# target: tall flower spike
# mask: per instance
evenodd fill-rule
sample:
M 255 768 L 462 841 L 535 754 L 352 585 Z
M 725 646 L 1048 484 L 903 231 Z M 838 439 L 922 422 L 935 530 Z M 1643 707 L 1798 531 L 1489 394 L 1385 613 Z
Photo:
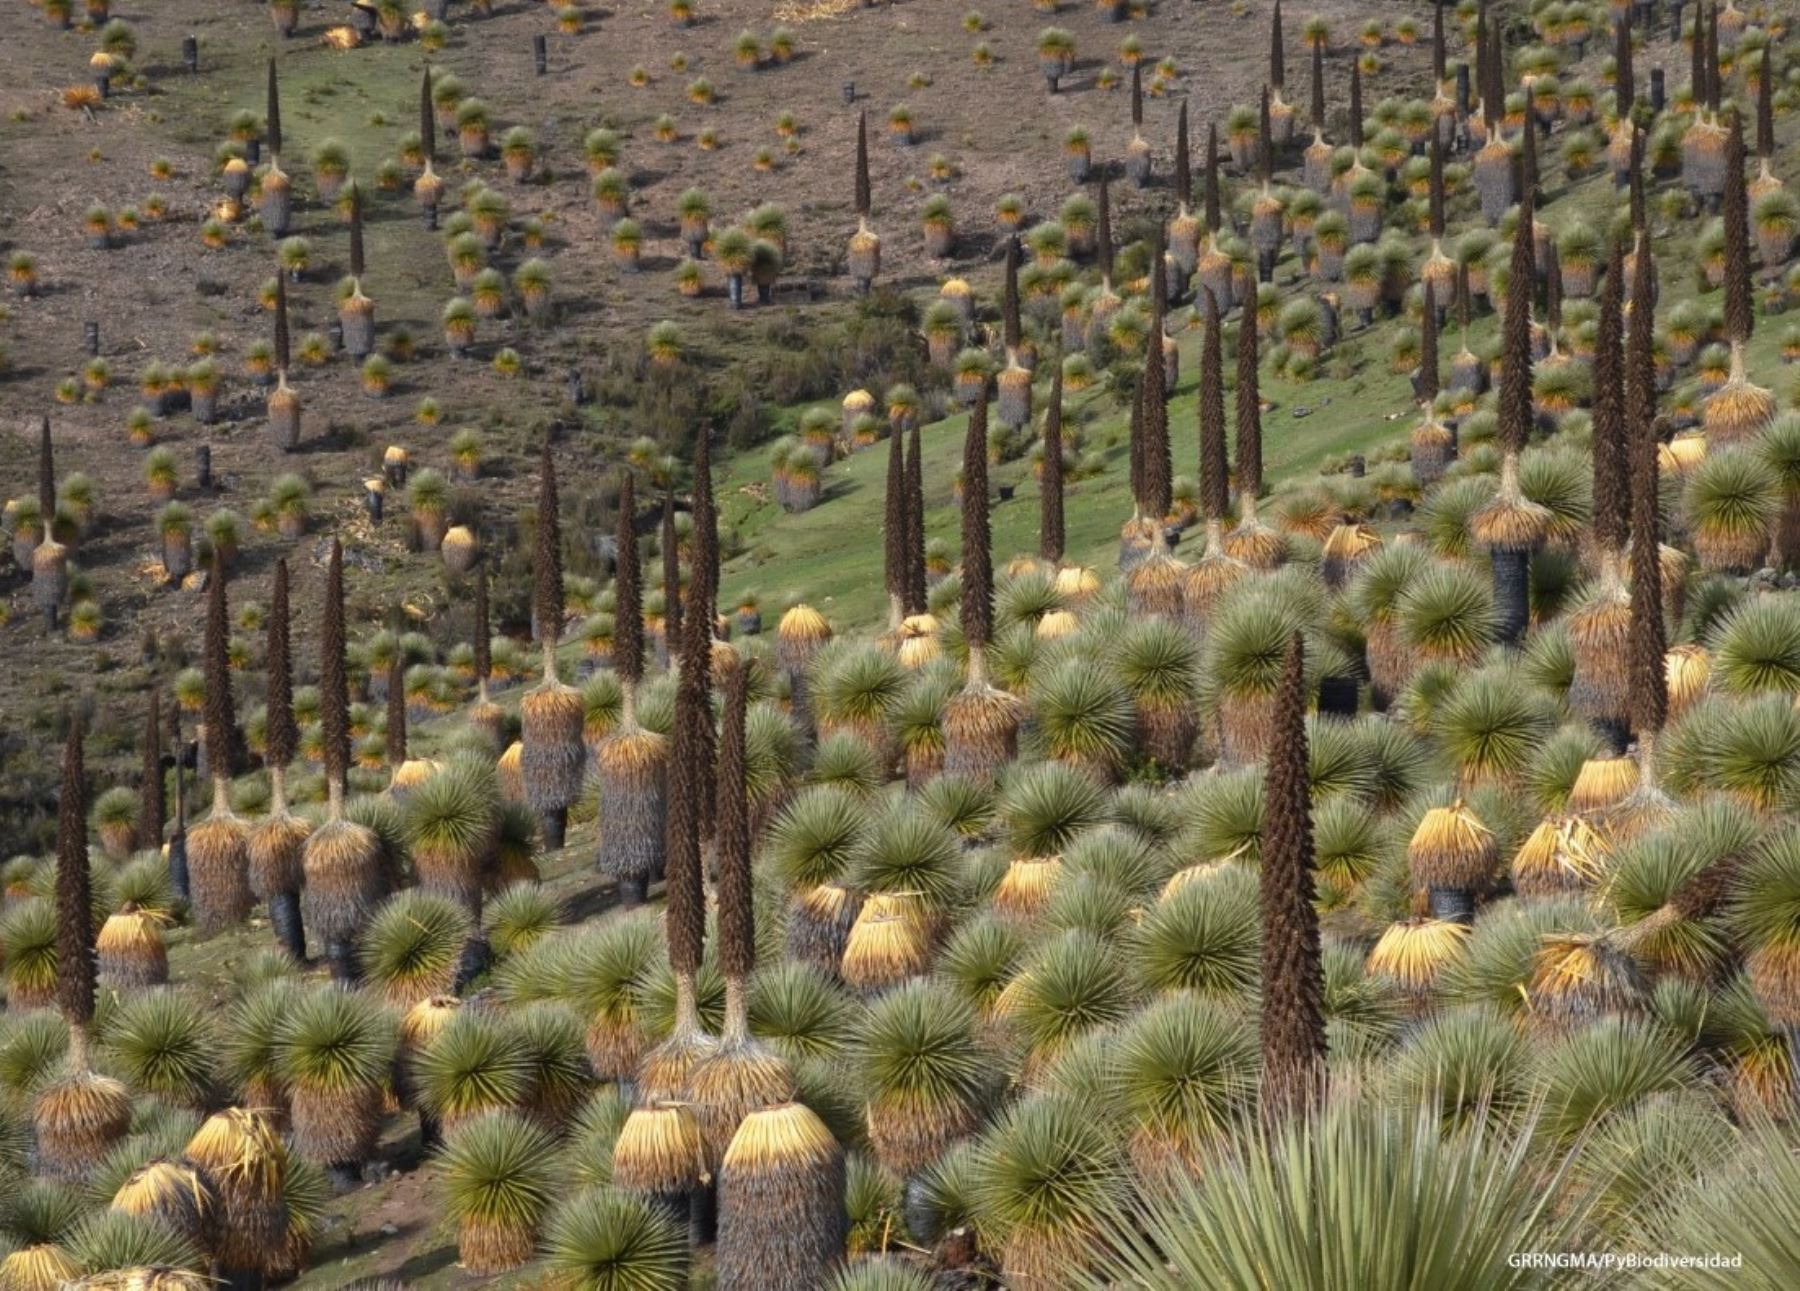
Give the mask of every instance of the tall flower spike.
M 320 716 L 322 732 L 322 758 L 329 791 L 341 802 L 345 787 L 350 757 L 342 547 L 339 540 L 334 539 L 327 571 L 327 584 L 320 639 Z
M 1054 367 L 1043 431 L 1039 554 L 1047 562 L 1058 565 L 1063 558 L 1065 541 L 1064 522 L 1062 417 L 1063 413 L 1063 370 L 1059 361 Z
M 298 733 L 293 710 L 293 688 L 291 662 L 290 592 L 288 563 L 285 558 L 278 560 L 274 576 L 266 639 L 267 681 L 265 701 L 264 761 L 270 767 L 286 766 L 298 752 Z
M 274 359 L 277 371 L 285 376 L 291 364 L 289 316 L 284 274 L 276 277 L 276 291 L 274 317 Z
M 555 651 L 564 619 L 564 607 L 558 489 L 551 443 L 547 435 L 541 453 L 533 567 L 534 575 L 533 607 L 538 637 L 544 651 L 546 681 L 553 681 L 556 676 Z
M 1303 639 L 1297 631 L 1287 644 L 1272 717 L 1273 737 L 1264 776 L 1265 825 L 1259 881 L 1262 932 L 1260 1029 L 1265 1110 L 1272 1119 L 1286 1118 L 1315 1103 L 1321 1091 L 1326 1053 L 1322 956 L 1313 877 L 1314 848 L 1312 835 Z
M 360 282 L 366 271 L 361 185 L 352 185 L 350 193 L 350 270 L 352 278 Z
M 1422 403 L 1429 404 L 1436 399 L 1440 389 L 1439 372 L 1439 341 L 1438 312 L 1434 284 L 1427 280 L 1423 288 L 1421 343 L 1416 397 Z M 1243 470 L 1240 451 L 1240 477 Z
M 1113 270 L 1113 244 L 1110 205 L 1110 185 L 1107 176 L 1102 173 L 1097 192 L 1096 256 L 1103 283 L 1110 283 Z
M 905 441 L 903 432 L 896 428 L 891 432 L 884 491 L 883 554 L 884 587 L 889 597 L 891 625 L 897 628 L 906 611 L 907 588 L 907 522 Z
M 1520 205 L 1512 250 L 1505 312 L 1502 324 L 1502 370 L 1498 412 L 1499 436 L 1503 451 L 1514 455 L 1524 452 L 1531 427 L 1531 349 L 1530 336 L 1532 287 L 1534 275 L 1533 240 L 1533 214 L 1528 196 Z
M 159 850 L 162 846 L 166 820 L 166 801 L 162 754 L 161 692 L 159 687 L 153 685 L 150 692 L 144 730 L 140 787 L 139 836 L 141 845 L 153 851 Z
M 907 614 L 916 615 L 926 613 L 928 588 L 925 566 L 925 517 L 922 480 L 922 437 L 919 419 L 914 418 L 909 434 L 910 440 L 906 466 L 907 539 Z
M 1773 78 L 1772 53 L 1773 41 L 1765 44 L 1762 52 L 1757 101 L 1757 155 L 1766 162 L 1773 159 L 1776 148 L 1773 109 Z
M 675 502 L 673 488 L 671 484 L 664 487 L 659 535 L 659 545 L 662 555 L 664 600 L 664 638 L 668 655 L 671 660 L 678 656 L 680 649 L 679 639 L 684 618 L 680 574 L 680 556 L 675 521 Z
M 1651 778 L 1654 741 L 1666 720 L 1665 631 L 1662 607 L 1657 455 L 1652 348 L 1651 252 L 1648 237 L 1640 236 L 1635 261 L 1631 303 L 1632 329 L 1627 362 L 1627 432 L 1630 437 L 1631 537 L 1630 569 L 1632 622 L 1629 685 L 1631 726 L 1639 739 L 1643 764 L 1639 781 Z
M 1619 14 L 1615 29 L 1615 103 L 1617 115 L 1622 119 L 1630 116 L 1635 103 L 1635 78 L 1633 58 L 1631 7 L 1627 5 Z
M 1705 16 L 1703 7 L 1697 5 L 1689 48 L 1690 59 L 1689 84 L 1691 96 L 1697 105 L 1704 107 L 1707 99 L 1709 80 L 1706 70 Z
M 1208 234 L 1217 234 L 1221 228 L 1221 203 L 1216 123 L 1209 122 L 1203 186 L 1204 224 Z
M 615 573 L 615 624 L 612 645 L 612 661 L 615 672 L 627 693 L 633 692 L 642 680 L 644 664 L 644 644 L 641 569 L 636 530 L 635 478 L 628 467 L 622 474 L 619 497 L 619 515 L 616 533 Z
M 486 563 L 477 564 L 474 598 L 474 639 L 473 643 L 474 665 L 477 680 L 484 690 L 492 670 L 488 577 Z
M 203 643 L 204 683 L 205 687 L 204 706 L 208 763 L 215 781 L 228 780 L 238 771 L 241 735 L 237 728 L 232 676 L 229 660 L 228 574 L 225 562 L 215 557 L 209 575 L 207 612 Z
M 266 134 L 271 155 L 278 157 L 281 151 L 283 142 L 277 67 L 275 59 L 270 57 L 267 66 L 266 110 Z
M 1310 122 L 1316 131 L 1322 132 L 1325 124 L 1326 110 L 1326 99 L 1324 86 L 1323 47 L 1321 43 L 1314 43 L 1312 49 L 1312 66 L 1310 108 Z
M 73 711 L 69 712 L 58 802 L 55 898 L 57 921 L 57 973 L 56 996 L 59 1009 L 73 1032 L 85 1032 L 94 1020 L 96 999 L 96 968 L 88 850 L 84 739 L 80 719 Z
M 1163 354 L 1165 326 L 1165 269 L 1160 223 L 1151 234 L 1151 317 L 1141 381 L 1141 389 L 1145 462 L 1145 509 L 1148 517 L 1159 527 L 1171 504 L 1172 472 L 1167 413 L 1168 394 Z
M 754 905 L 751 881 L 751 843 L 746 790 L 746 723 L 749 683 L 754 661 L 746 657 L 726 675 L 717 776 L 716 839 L 718 858 L 718 925 L 720 970 L 727 976 L 746 980 L 755 968 Z
M 386 722 L 384 750 L 390 776 L 396 775 L 407 758 L 407 718 L 402 651 L 397 648 L 389 660 L 386 675 Z
M 1741 114 L 1732 110 L 1726 145 L 1725 187 L 1721 209 L 1725 228 L 1724 269 L 1724 319 L 1726 336 L 1733 344 L 1741 346 L 1750 340 L 1754 325 L 1752 302 L 1744 138 Z
M 1444 28 L 1443 4 L 1433 4 L 1432 62 L 1434 84 L 1441 86 L 1447 77 L 1447 53 Z
M 1592 359 L 1594 390 L 1592 414 L 1593 466 L 1593 530 L 1596 543 L 1602 552 L 1619 553 L 1625 548 L 1629 523 L 1629 489 L 1626 481 L 1623 322 L 1624 261 L 1621 243 L 1613 242 L 1602 288 L 1594 355 Z
M 1429 160 L 1428 224 L 1430 236 L 1435 240 L 1443 238 L 1445 231 L 1445 209 L 1442 141 L 1435 129 L 1430 137 Z
M 700 969 L 704 946 L 705 899 L 701 869 L 699 814 L 711 800 L 703 797 L 702 760 L 711 757 L 710 672 L 710 632 L 688 621 L 682 632 L 672 744 L 670 752 L 670 787 L 667 826 L 667 901 L 666 922 L 670 964 L 678 979 L 685 978 L 690 985 Z M 694 1029 L 698 1019 L 677 1017 L 677 1032 Z M 690 581 L 690 592 L 699 580 L 697 573 Z M 694 618 L 695 605 L 690 602 L 688 618 Z
M 1003 342 L 1009 361 L 1014 361 L 1023 338 L 1018 279 L 1018 267 L 1020 255 L 1020 245 L 1017 236 L 1008 236 L 1004 248 L 1002 318 Z
M 1705 63 L 1707 80 L 1706 105 L 1709 113 L 1716 117 L 1721 108 L 1722 100 L 1721 72 L 1719 61 L 1718 9 L 1715 2 L 1707 14 Z
M 1644 153 L 1646 138 L 1642 128 L 1633 125 L 1629 164 L 1628 185 L 1630 218 L 1633 229 L 1641 231 L 1647 227 L 1647 213 L 1645 184 L 1643 173 Z
M 54 522 L 57 506 L 54 459 L 50 420 L 47 416 L 40 416 L 39 421 L 38 489 L 41 522 L 43 526 L 43 538 L 45 542 L 51 541 Z
M 1229 506 L 1229 467 L 1227 459 L 1223 389 L 1221 324 L 1218 303 L 1209 290 L 1202 301 L 1205 323 L 1198 406 L 1199 418 L 1199 481 L 1201 509 L 1209 523 L 1225 520 Z
M 1494 130 L 1497 119 L 1496 105 L 1493 101 L 1488 76 L 1488 25 L 1485 5 L 1478 10 L 1473 44 L 1474 64 L 1472 71 L 1476 91 L 1479 96 L 1483 122 L 1490 134 Z
M 1537 191 L 1539 172 L 1536 140 L 1537 130 L 1534 122 L 1528 113 L 1527 120 L 1527 128 L 1521 133 L 1521 168 L 1522 186 L 1521 191 L 1529 202 L 1530 196 Z M 1523 219 L 1524 209 L 1522 204 L 1521 215 Z
M 856 139 L 854 186 L 855 215 L 865 217 L 871 214 L 872 203 L 868 153 L 866 112 L 859 112 Z
M 971 652 L 985 651 L 992 635 L 993 589 L 987 463 L 988 393 L 985 383 L 969 419 L 964 445 L 962 527 L 962 628 Z
M 1266 85 L 1262 87 L 1259 112 L 1259 131 L 1257 145 L 1257 173 L 1259 181 L 1266 187 L 1271 181 L 1273 174 L 1273 143 L 1270 113 L 1270 88 Z
M 1285 60 L 1282 17 L 1280 0 L 1276 0 L 1272 10 L 1270 34 L 1269 82 L 1278 93 L 1285 87 Z
M 694 542 L 693 581 L 695 585 L 688 609 L 698 620 L 697 630 L 708 644 L 712 640 L 720 572 L 716 505 L 712 481 L 709 434 L 704 427 L 696 435 L 693 471 L 692 512 Z
M 436 161 L 436 143 L 437 129 L 432 97 L 432 79 L 431 70 L 428 65 L 422 72 L 420 91 L 420 113 L 419 128 L 423 158 L 428 166 Z
M 1184 97 L 1178 113 L 1174 162 L 1174 182 L 1177 201 L 1182 209 L 1190 206 L 1192 202 L 1190 160 L 1189 155 L 1189 112 L 1188 101 Z

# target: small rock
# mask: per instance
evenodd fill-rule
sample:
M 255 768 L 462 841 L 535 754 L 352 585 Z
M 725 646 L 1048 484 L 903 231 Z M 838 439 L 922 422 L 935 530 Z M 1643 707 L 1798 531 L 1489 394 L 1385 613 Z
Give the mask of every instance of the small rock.
M 391 1222 L 387 1222 L 382 1225 L 378 1231 L 383 1237 L 393 1237 L 398 1235 L 399 1231 L 398 1226 Z
M 1300 419 L 1309 416 L 1312 410 L 1306 406 L 1296 406 L 1292 411 L 1293 418 Z

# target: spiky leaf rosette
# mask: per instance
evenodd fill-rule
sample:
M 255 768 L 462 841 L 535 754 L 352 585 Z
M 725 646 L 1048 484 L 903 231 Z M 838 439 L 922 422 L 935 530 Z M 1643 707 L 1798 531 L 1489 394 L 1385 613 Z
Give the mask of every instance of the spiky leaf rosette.
M 290 1222 L 283 1183 L 290 1169 L 287 1147 L 273 1123 L 273 1111 L 233 1108 L 208 1117 L 188 1142 L 183 1156 L 203 1171 L 217 1193 L 220 1203 L 213 1254 L 224 1268 L 247 1271 L 270 1268 Z
M 1761 566 L 1770 547 L 1771 527 L 1781 507 L 1779 483 L 1769 477 L 1764 460 L 1747 448 L 1729 447 L 1708 455 L 1687 480 L 1683 501 L 1690 531 L 1703 569 L 1741 575 Z
M 1253 1099 L 1256 1087 L 1256 1049 L 1239 1016 L 1227 1006 L 1179 994 L 1152 1005 L 1131 1022 L 1118 1042 L 1117 1079 L 1121 1103 L 1132 1128 L 1131 1153 L 1140 1170 L 1152 1180 L 1171 1182 L 1202 1165 Z
M 449 898 L 472 912 L 478 911 L 485 866 L 496 843 L 500 820 L 500 791 L 493 768 L 483 759 L 464 755 L 436 768 L 407 793 L 404 806 L 406 827 L 415 872 L 422 890 Z
M 999 1240 L 1002 1274 L 1008 1285 L 1038 1291 L 1066 1285 L 1071 1273 L 1086 1267 L 1127 1189 L 1122 1149 L 1105 1121 L 1080 1102 L 1068 1096 L 1038 1096 L 1015 1106 L 977 1145 L 972 1184 L 975 1213 L 982 1230 Z
M 551 1216 L 544 1235 L 545 1261 L 553 1275 L 575 1287 L 630 1289 L 634 1291 L 687 1291 L 690 1259 L 685 1229 L 678 1227 L 662 1208 L 642 1197 L 608 1187 L 592 1187 L 576 1195 Z
M 1025 768 L 1007 782 L 998 810 L 1014 854 L 1022 856 L 1051 856 L 1062 852 L 1082 831 L 1106 820 L 1107 792 L 1081 771 L 1052 762 Z
M 894 1256 L 862 1258 L 842 1269 L 830 1284 L 830 1291 L 931 1291 L 935 1284 L 928 1273 Z
M 745 1034 L 725 1037 L 715 1049 L 698 1059 L 689 1075 L 689 1087 L 708 1165 L 713 1166 L 721 1160 L 738 1129 L 753 1118 L 796 1097 L 795 1079 L 787 1061 L 764 1043 Z
M 1150 757 L 1171 773 L 1186 765 L 1198 728 L 1197 700 L 1199 653 L 1190 635 L 1179 624 L 1150 619 L 1131 625 L 1118 646 L 1114 661 L 1120 680 L 1131 697 L 1139 742 Z
M 397 894 L 382 903 L 371 918 L 359 945 L 366 983 L 391 1004 L 404 1009 L 424 999 L 450 993 L 462 949 L 473 926 L 457 901 L 415 888 Z
M 1534 1126 L 1445 1136 L 1435 1117 L 1406 1101 L 1354 1099 L 1336 1103 L 1319 1118 L 1293 1122 L 1202 1173 L 1198 1182 L 1149 1200 L 1141 1229 L 1115 1229 L 1100 1269 L 1074 1282 L 1091 1290 L 1119 1278 L 1165 1288 L 1190 1285 L 1253 1286 L 1272 1268 L 1298 1269 L 1345 1262 L 1366 1280 L 1392 1283 L 1420 1274 L 1439 1286 L 1514 1282 L 1506 1257 L 1521 1244 L 1568 1241 L 1589 1222 L 1593 1203 L 1579 1199 L 1567 1208 L 1546 1206 L 1543 1170 L 1566 1171 L 1568 1155 L 1536 1148 L 1529 1134 Z M 1394 1214 L 1377 1197 L 1414 1199 Z
M 106 1046 L 111 1067 L 137 1091 L 156 1096 L 173 1104 L 202 1109 L 214 1103 L 219 1093 L 215 1056 L 220 1040 L 211 1023 L 211 1015 L 192 998 L 166 989 L 138 995 L 126 1004 L 109 1029 Z
M 109 1209 L 131 1218 L 154 1220 L 193 1244 L 202 1244 L 209 1237 L 217 1215 L 218 1197 L 215 1189 L 195 1166 L 158 1157 L 131 1171 L 111 1194 Z M 111 1185 L 95 1179 L 97 1193 Z M 179 1147 L 183 1139 L 175 1138 L 171 1146 Z
M 841 1258 L 848 1225 L 845 1209 L 845 1165 L 842 1148 L 822 1120 L 804 1104 L 792 1102 L 747 1116 L 724 1155 L 719 1174 L 719 1226 L 717 1256 L 722 1286 L 764 1285 L 781 1291 L 807 1291 L 821 1285 Z
M 904 985 L 880 997 L 863 1017 L 852 1043 L 852 1058 L 866 1093 L 866 1121 L 872 1147 L 884 1165 L 902 1175 L 912 1175 L 940 1157 L 953 1141 L 972 1132 L 977 1125 L 987 1080 L 969 1007 L 936 985 L 921 981 Z
M 554 1138 L 518 1114 L 495 1112 L 468 1123 L 448 1138 L 441 1162 L 447 1211 L 458 1227 L 458 1252 L 462 1266 L 472 1274 L 489 1278 L 517 1267 L 531 1259 L 540 1227 L 556 1196 L 558 1177 Z
M 1037 721 L 1035 739 L 1046 756 L 1085 771 L 1104 783 L 1111 783 L 1123 769 L 1130 753 L 1135 716 L 1129 692 L 1115 679 L 1085 662 L 1071 661 L 1055 669 L 1033 688 L 1033 708 Z
M 368 995 L 321 986 L 298 999 L 278 1045 L 278 1065 L 290 1091 L 291 1122 L 294 1150 L 305 1159 L 324 1166 L 354 1166 L 367 1158 L 379 1135 L 382 1092 L 395 1055 L 396 1035 L 391 1017 Z
M 291 977 L 279 977 L 246 992 L 224 1015 L 220 1062 L 226 1081 L 242 1106 L 272 1108 L 285 1106 L 286 1089 L 277 1067 L 277 1043 L 287 1015 L 300 988 Z
M 1771 836 L 1758 848 L 1743 869 L 1728 914 L 1731 926 L 1746 949 L 1749 984 L 1772 1024 L 1792 1034 L 1800 1025 L 1800 847 L 1789 833 Z

